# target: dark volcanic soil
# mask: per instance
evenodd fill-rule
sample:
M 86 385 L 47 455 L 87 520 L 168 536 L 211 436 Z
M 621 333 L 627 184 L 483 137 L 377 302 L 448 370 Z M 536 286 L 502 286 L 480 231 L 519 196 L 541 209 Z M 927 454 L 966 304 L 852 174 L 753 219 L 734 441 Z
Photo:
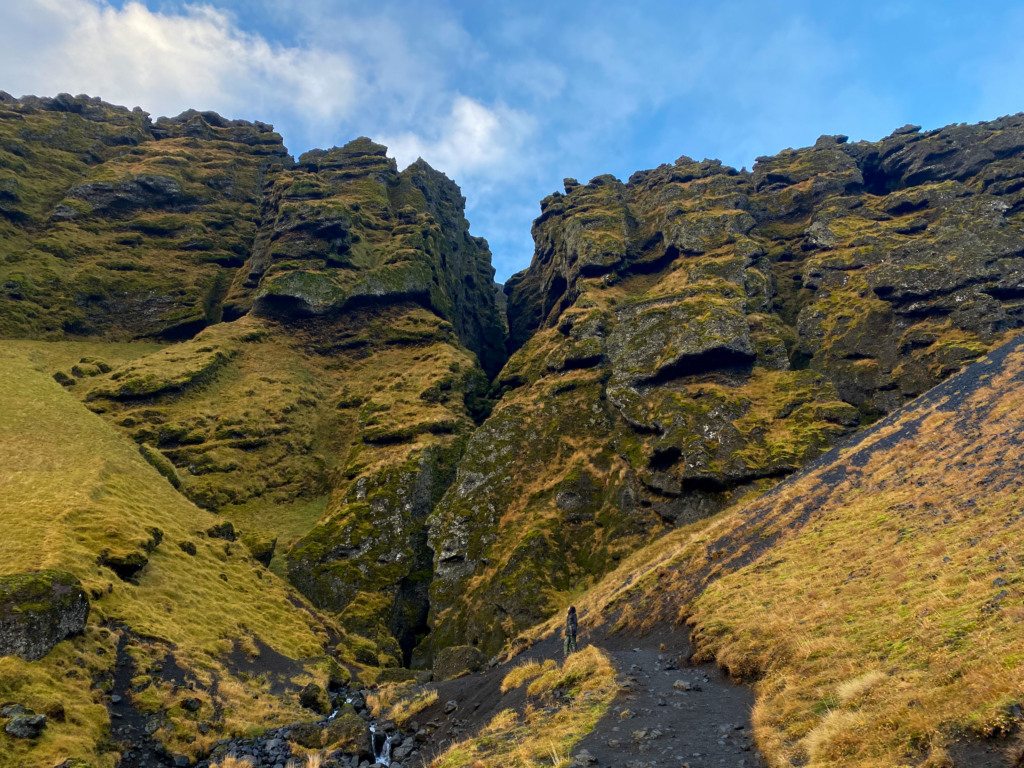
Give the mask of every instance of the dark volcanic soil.
M 590 765 L 638 768 L 728 766 L 750 768 L 763 764 L 753 744 L 750 716 L 755 697 L 749 688 L 735 683 L 714 664 L 689 665 L 686 660 L 692 652 L 686 628 L 663 629 L 643 638 L 609 638 L 600 645 L 610 652 L 617 668 L 622 691 L 603 720 L 577 746 L 573 754 L 578 756 L 584 749 L 597 761 Z
M 750 716 L 754 696 L 747 686 L 735 684 L 713 664 L 689 666 L 686 660 L 692 652 L 686 627 L 675 630 L 661 629 L 643 638 L 601 634 L 595 638 L 581 637 L 581 647 L 592 642 L 609 652 L 617 669 L 622 691 L 603 720 L 573 750 L 574 757 L 586 750 L 595 761 L 587 765 L 603 768 L 711 768 L 722 766 L 751 768 L 763 765 L 752 743 Z M 429 765 L 430 758 L 444 750 L 452 740 L 461 740 L 472 735 L 502 709 L 511 707 L 521 711 L 526 703 L 525 686 L 502 697 L 499 685 L 512 664 L 437 685 L 439 702 L 416 718 L 421 723 L 432 721 L 441 724 L 421 751 L 422 765 Z M 551 637 L 532 647 L 525 655 L 537 659 L 561 659 L 561 642 Z M 458 701 L 459 708 L 446 717 L 442 711 L 448 701 Z M 676 681 L 684 681 L 695 690 L 682 691 L 675 688 Z

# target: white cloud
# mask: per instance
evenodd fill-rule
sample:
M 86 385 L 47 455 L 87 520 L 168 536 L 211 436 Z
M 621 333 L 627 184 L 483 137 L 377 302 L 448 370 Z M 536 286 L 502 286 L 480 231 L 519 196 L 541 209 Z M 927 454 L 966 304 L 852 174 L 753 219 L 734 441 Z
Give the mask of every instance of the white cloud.
M 269 44 L 263 37 L 239 30 L 230 16 L 208 5 L 189 6 L 180 14 L 155 13 L 135 1 L 118 8 L 96 0 L 10 0 L 0 15 L 6 28 L 19 33 L 9 34 L 0 50 L 0 69 L 4 74 L 4 88 L 20 94 L 54 95 L 58 91 L 98 95 L 110 102 L 139 106 L 159 114 L 175 114 L 190 107 L 219 110 L 228 116 L 258 118 L 251 113 L 270 103 L 286 106 L 313 121 L 345 117 L 355 107 L 358 88 L 355 67 L 346 53 L 315 48 L 291 48 Z
M 483 172 L 494 180 L 515 170 L 514 165 L 526 140 L 535 129 L 535 121 L 530 116 L 500 104 L 493 109 L 460 94 L 453 101 L 450 113 L 436 121 L 426 138 L 419 133 L 407 132 L 392 137 L 382 136 L 382 141 L 389 146 L 389 155 L 398 159 L 400 167 L 405 167 L 419 157 L 457 179 L 462 176 L 471 177 Z

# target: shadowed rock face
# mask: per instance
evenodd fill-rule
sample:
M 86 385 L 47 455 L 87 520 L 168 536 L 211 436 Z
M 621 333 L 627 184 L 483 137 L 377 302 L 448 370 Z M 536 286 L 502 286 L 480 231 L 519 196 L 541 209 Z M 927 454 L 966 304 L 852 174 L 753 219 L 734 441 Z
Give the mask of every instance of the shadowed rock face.
M 554 608 L 542 595 L 581 584 L 606 570 L 616 558 L 667 527 L 701 518 L 801 467 L 859 425 L 877 419 L 938 383 L 1006 338 L 1024 317 L 1024 114 L 972 126 L 956 125 L 927 133 L 909 125 L 880 141 L 849 144 L 843 136 L 822 136 L 813 147 L 760 158 L 751 173 L 685 157 L 621 181 L 602 175 L 585 184 L 566 178 L 564 191 L 545 198 L 533 227 L 535 254 L 530 267 L 506 282 L 511 358 L 494 383 L 503 396 L 490 420 L 473 436 L 455 482 L 430 520 L 436 577 L 431 591 L 435 647 L 477 640 L 488 653 Z M 591 479 L 585 516 L 565 508 L 562 485 L 583 472 Z
M 38 572 L 0 576 L 0 656 L 17 655 L 28 661 L 35 661 L 44 657 L 60 642 L 69 636 L 81 632 L 85 627 L 90 608 L 88 600 L 77 578 L 70 574 L 57 571 L 46 570 Z

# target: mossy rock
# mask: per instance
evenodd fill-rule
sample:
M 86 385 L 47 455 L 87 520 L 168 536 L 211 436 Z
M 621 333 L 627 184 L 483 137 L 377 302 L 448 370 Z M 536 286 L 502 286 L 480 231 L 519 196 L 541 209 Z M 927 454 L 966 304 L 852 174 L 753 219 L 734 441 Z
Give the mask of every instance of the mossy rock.
M 249 550 L 253 558 L 259 562 L 265 567 L 269 567 L 274 556 L 277 543 L 277 537 L 270 537 L 257 533 L 250 532 L 241 536 L 241 541 Z
M 383 669 L 378 675 L 376 679 L 376 684 L 395 683 L 402 683 L 415 681 L 417 677 L 417 673 L 412 670 L 401 668 L 393 668 L 389 669 Z
M 0 576 L 0 656 L 17 655 L 28 661 L 35 661 L 44 657 L 62 640 L 84 630 L 90 610 L 89 601 L 78 579 L 70 573 L 51 570 Z
M 315 682 L 311 682 L 302 689 L 299 694 L 299 701 L 300 705 L 317 713 L 323 715 L 327 714 L 330 709 L 330 702 L 327 692 Z
M 318 725 L 311 723 L 299 723 L 292 726 L 288 739 L 293 742 L 307 749 L 316 750 L 322 748 L 323 736 L 323 731 Z
M 371 740 L 371 735 L 368 724 L 347 706 L 346 711 L 340 712 L 324 729 L 323 747 L 340 751 L 348 755 L 355 755 L 361 758 L 372 759 L 373 755 Z

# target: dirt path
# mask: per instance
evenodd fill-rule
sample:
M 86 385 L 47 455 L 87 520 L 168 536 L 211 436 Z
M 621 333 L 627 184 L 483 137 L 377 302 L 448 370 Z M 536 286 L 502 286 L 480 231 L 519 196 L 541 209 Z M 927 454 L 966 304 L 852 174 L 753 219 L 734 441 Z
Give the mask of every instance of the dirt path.
M 572 751 L 572 756 L 590 755 L 591 762 L 578 762 L 593 768 L 719 768 L 753 768 L 763 765 L 752 741 L 750 714 L 754 698 L 751 689 L 734 683 L 712 663 L 689 667 L 686 660 L 692 652 L 686 628 L 661 629 L 643 638 L 599 634 L 581 637 L 581 647 L 592 643 L 609 653 L 616 667 L 622 691 L 604 718 Z M 429 765 L 430 757 L 452 742 L 471 736 L 500 709 L 510 707 L 521 710 L 527 702 L 522 688 L 503 697 L 497 687 L 512 666 L 503 666 L 484 673 L 438 684 L 439 705 L 421 714 L 421 721 L 433 720 L 440 725 L 413 765 Z M 525 655 L 535 659 L 562 659 L 560 641 L 551 637 L 532 647 Z M 459 709 L 445 717 L 440 702 L 458 701 Z
M 629 638 L 608 638 L 597 644 L 610 653 L 619 672 L 618 680 L 623 691 L 596 728 L 577 745 L 572 754 L 588 753 L 595 762 L 588 765 L 618 768 L 678 768 L 685 765 L 695 768 L 710 768 L 720 766 L 751 768 L 762 764 L 753 742 L 750 719 L 754 698 L 749 687 L 735 684 L 713 664 L 690 666 L 685 661 L 692 651 L 685 628 L 676 631 L 662 630 L 638 640 Z

